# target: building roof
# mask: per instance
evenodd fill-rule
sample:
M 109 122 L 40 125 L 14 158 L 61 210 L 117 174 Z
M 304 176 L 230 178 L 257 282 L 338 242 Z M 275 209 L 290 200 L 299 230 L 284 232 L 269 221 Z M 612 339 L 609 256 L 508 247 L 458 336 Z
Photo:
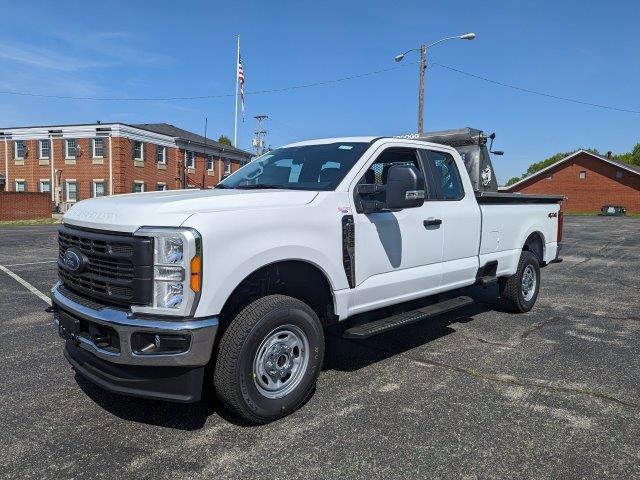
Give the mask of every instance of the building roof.
M 509 190 L 536 177 L 541 175 L 548 171 L 577 156 L 583 153 L 610 164 L 631 172 L 640 176 L 640 167 L 599 155 L 583 149 L 581 149 L 573 153 L 536 172 L 529 176 L 524 178 L 513 184 L 504 188 Z
M 179 128 L 167 123 L 154 123 L 152 124 L 130 124 L 134 127 L 170 136 L 189 142 L 201 145 L 205 145 L 205 137 L 183 129 Z M 251 157 L 253 154 L 249 152 L 221 143 L 207 137 L 206 142 L 207 146 L 214 147 L 227 152 L 236 153 L 243 156 Z

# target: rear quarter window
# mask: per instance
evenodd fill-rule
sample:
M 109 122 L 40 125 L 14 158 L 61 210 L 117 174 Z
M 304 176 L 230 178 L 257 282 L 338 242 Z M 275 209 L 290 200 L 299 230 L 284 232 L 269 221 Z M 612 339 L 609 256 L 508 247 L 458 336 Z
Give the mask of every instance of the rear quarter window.
M 445 152 L 429 151 L 429 160 L 432 167 L 436 185 L 438 189 L 438 199 L 443 200 L 461 200 L 464 196 L 464 191 L 460 175 L 455 161 L 452 155 Z

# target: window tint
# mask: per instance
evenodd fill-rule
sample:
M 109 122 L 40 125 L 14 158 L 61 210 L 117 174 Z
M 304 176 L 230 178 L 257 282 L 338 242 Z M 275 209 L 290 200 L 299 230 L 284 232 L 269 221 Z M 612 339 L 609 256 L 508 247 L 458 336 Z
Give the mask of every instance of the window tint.
M 414 166 L 417 170 L 422 171 L 416 150 L 408 148 L 388 148 L 382 152 L 366 172 L 359 182 L 361 184 L 366 184 L 387 185 L 387 180 L 388 172 L 391 167 L 395 165 L 407 165 Z M 369 200 L 377 200 L 382 202 L 386 202 L 386 192 L 377 192 L 369 196 Z
M 436 184 L 440 188 L 441 199 L 446 200 L 458 200 L 464 197 L 464 191 L 458 170 L 454 158 L 448 153 L 433 151 L 429 151 L 429 158 L 432 166 Z
M 332 143 L 296 146 L 281 148 L 267 153 L 247 164 L 220 184 L 217 188 L 238 188 L 242 189 L 259 188 L 274 188 L 304 190 L 332 190 L 336 187 L 370 144 L 362 142 Z M 228 172 L 231 165 L 225 162 Z

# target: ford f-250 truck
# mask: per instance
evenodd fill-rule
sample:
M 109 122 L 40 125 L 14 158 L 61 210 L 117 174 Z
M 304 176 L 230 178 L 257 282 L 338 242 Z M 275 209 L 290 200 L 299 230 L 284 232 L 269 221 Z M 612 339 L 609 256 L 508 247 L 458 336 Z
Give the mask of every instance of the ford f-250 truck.
M 433 304 L 409 312 L 398 308 L 392 316 L 344 329 L 344 337 L 362 339 L 469 304 L 470 297 L 461 296 L 439 301 L 436 294 L 475 284 L 497 283 L 505 309 L 524 313 L 533 307 L 541 285 L 540 267 L 558 260 L 562 220 L 557 197 L 513 195 L 487 191 L 487 168 L 483 162 L 470 162 L 483 172 L 473 185 L 460 151 L 447 145 L 400 138 L 352 137 L 307 141 L 278 148 L 244 166 L 212 190 L 182 190 L 119 195 L 81 201 L 66 213 L 59 231 L 59 281 L 51 291 L 55 322 L 65 342 L 64 355 L 79 374 L 111 392 L 181 402 L 200 401 L 203 388 L 212 385 L 225 406 L 251 422 L 266 423 L 294 411 L 310 396 L 323 363 L 325 327 L 356 315 L 423 297 L 433 297 Z M 457 135 L 479 143 L 476 153 L 487 155 L 481 132 L 468 130 Z

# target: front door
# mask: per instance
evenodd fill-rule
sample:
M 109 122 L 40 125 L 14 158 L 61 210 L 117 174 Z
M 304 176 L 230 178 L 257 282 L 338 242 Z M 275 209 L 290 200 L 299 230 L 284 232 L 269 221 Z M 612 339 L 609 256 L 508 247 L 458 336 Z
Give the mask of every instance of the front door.
M 428 295 L 440 286 L 443 245 L 443 234 L 439 224 L 427 222 L 432 218 L 438 218 L 431 207 L 426 203 L 421 207 L 404 209 L 400 211 L 383 211 L 367 214 L 354 212 L 355 240 L 355 288 L 354 301 L 350 308 L 350 315 Z M 423 164 L 416 148 L 382 147 L 378 154 L 373 158 L 369 167 L 357 183 L 386 185 L 388 168 L 399 163 L 413 165 L 424 174 Z M 384 203 L 385 191 L 373 195 L 374 199 Z M 427 199 L 431 192 L 427 186 Z

